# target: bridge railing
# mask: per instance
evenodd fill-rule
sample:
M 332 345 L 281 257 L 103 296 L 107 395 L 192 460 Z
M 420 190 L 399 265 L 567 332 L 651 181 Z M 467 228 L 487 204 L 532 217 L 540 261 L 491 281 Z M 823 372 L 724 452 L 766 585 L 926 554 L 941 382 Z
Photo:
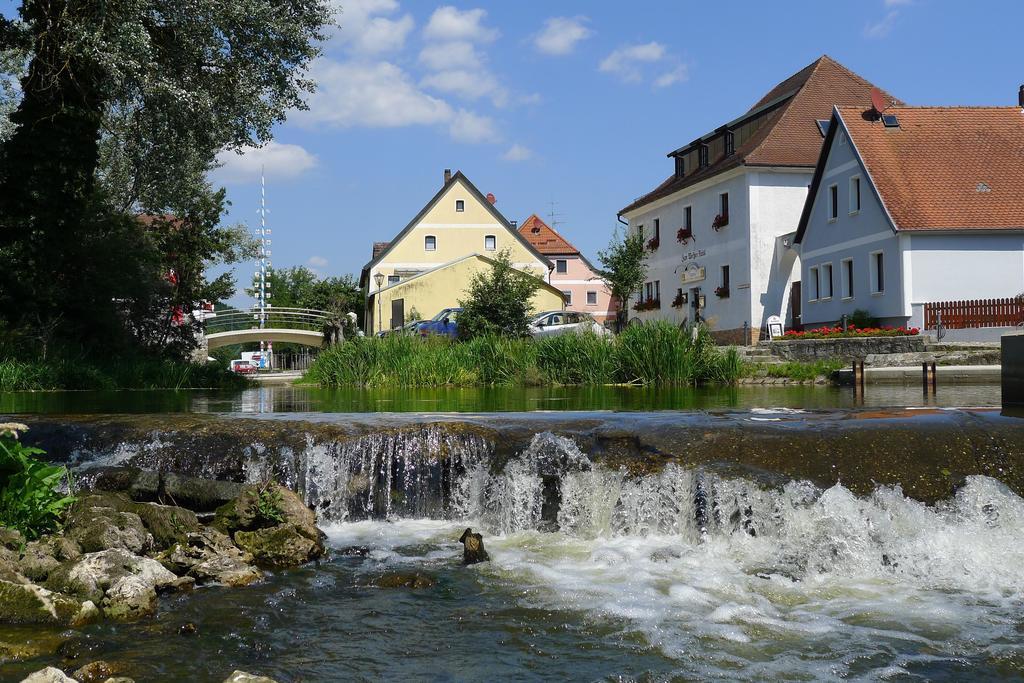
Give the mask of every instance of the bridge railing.
M 330 314 L 324 310 L 282 307 L 265 309 L 263 328 L 293 329 L 321 331 Z M 233 310 L 217 312 L 215 316 L 205 319 L 204 324 L 206 334 L 261 328 L 259 309 Z

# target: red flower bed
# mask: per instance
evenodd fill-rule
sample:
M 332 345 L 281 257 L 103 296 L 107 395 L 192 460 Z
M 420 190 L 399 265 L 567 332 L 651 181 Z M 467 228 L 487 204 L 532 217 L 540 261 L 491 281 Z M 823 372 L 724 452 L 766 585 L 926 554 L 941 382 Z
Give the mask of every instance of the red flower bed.
M 634 306 L 634 310 L 639 311 L 644 311 L 660 309 L 661 306 L 660 299 L 655 299 L 651 298 L 641 302 L 637 302 Z
M 850 325 L 845 333 L 841 327 L 825 327 L 802 331 L 787 330 L 783 335 L 782 339 L 821 339 L 867 337 L 879 337 L 914 336 L 919 334 L 919 328 L 913 327 L 909 328 L 888 326 L 860 328 Z

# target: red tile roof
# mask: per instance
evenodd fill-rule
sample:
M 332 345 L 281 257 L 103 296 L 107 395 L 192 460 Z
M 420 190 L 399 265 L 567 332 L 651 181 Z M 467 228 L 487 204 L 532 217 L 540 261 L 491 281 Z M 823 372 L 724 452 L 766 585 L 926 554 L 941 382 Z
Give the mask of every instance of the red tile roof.
M 543 255 L 580 255 L 579 250 L 566 240 L 557 232 L 543 221 L 534 213 L 519 226 L 520 234 Z
M 709 166 L 680 178 L 672 175 L 656 188 L 619 211 L 626 213 L 739 165 L 814 167 L 822 144 L 822 137 L 816 122 L 820 119 L 829 119 L 834 105 L 870 104 L 870 94 L 874 85 L 825 55 L 774 87 L 736 121 L 758 114 L 760 110 L 774 106 L 763 125 L 738 147 L 732 155 L 712 160 Z M 903 104 L 898 100 L 884 93 L 887 100 Z
M 901 230 L 996 229 L 1024 229 L 1024 114 L 1019 107 L 890 107 L 883 113 L 897 116 L 899 127 L 886 128 L 880 119 L 860 107 L 839 107 L 838 112 L 870 176 L 897 228 Z

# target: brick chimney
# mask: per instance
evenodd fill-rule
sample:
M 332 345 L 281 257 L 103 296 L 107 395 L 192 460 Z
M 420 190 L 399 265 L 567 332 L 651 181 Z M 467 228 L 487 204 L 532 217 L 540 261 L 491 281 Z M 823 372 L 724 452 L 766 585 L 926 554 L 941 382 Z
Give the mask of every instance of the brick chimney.
M 444 169 L 444 183 L 442 184 L 447 185 L 451 180 L 452 174 L 450 169 Z
M 1018 99 L 1018 105 L 1024 110 L 1024 84 L 1019 86 Z
M 494 194 L 490 193 L 486 194 L 486 198 L 490 204 L 494 205 L 496 202 L 496 198 Z

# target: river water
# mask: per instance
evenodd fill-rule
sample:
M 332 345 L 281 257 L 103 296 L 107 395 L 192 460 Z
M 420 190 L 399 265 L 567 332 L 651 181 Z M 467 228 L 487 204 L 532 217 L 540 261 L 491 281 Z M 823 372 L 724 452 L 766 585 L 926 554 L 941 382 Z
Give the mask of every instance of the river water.
M 495 458 L 495 445 L 471 441 L 455 454 L 439 439 L 399 451 L 364 436 L 356 446 L 309 446 L 303 477 L 307 499 L 317 504 L 334 553 L 319 565 L 275 574 L 262 584 L 244 589 L 206 588 L 164 600 L 155 620 L 133 625 L 102 624 L 57 636 L 0 630 L 0 637 L 59 637 L 78 664 L 100 658 L 119 662 L 137 681 L 220 681 L 235 667 L 268 675 L 280 681 L 673 680 L 1024 680 L 1024 500 L 993 477 L 969 475 L 947 499 L 928 506 L 906 496 L 898 486 L 881 486 L 859 497 L 843 486 L 722 473 L 674 462 L 637 475 L 607 464 L 566 437 L 542 430 L 510 457 Z M 291 390 L 233 396 L 191 395 L 172 412 L 274 413 L 335 408 L 384 398 Z M 856 400 L 837 390 L 817 388 L 818 394 L 758 389 L 690 396 L 704 407 L 746 411 L 752 419 L 775 419 L 800 407 L 841 408 Z M 458 538 L 466 526 L 482 532 L 492 561 L 464 568 Z M 395 572 L 427 575 L 437 583 L 425 588 L 379 588 L 377 580 Z M 11 680 L 60 659 L 55 655 L 28 662 L 0 664 L 0 679 Z M 948 404 L 992 405 L 992 390 L 973 388 Z M 935 405 L 918 392 L 877 398 L 884 405 Z M 525 394 L 493 400 L 518 408 L 538 396 Z M 685 394 L 677 394 L 662 405 L 631 405 L 646 410 L 680 405 Z M 199 626 L 195 636 L 177 634 L 185 621 Z M 628 408 L 602 398 L 601 409 Z

